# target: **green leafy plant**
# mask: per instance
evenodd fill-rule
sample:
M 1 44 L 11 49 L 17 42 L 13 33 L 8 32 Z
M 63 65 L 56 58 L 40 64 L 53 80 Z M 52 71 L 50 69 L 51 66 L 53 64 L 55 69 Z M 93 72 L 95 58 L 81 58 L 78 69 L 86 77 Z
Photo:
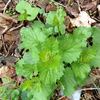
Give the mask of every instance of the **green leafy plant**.
M 69 96 L 78 88 L 76 87 L 82 86 L 82 85 L 87 78 L 90 72 L 92 67 L 99 67 L 100 65 L 100 48 L 99 50 L 100 44 L 99 38 L 100 36 L 100 29 L 95 27 L 80 27 L 75 29 L 72 33 L 67 33 L 69 32 L 65 31 L 64 18 L 66 15 L 66 13 L 62 7 L 58 7 L 56 11 L 50 11 L 49 13 L 45 13 L 44 16 L 46 18 L 46 22 L 44 22 L 44 23 L 37 19 L 35 19 L 38 13 L 40 13 L 35 9 L 39 9 L 33 7 L 28 3 L 24 1 L 20 1 L 16 8 L 16 9 L 20 14 L 21 20 L 27 20 L 31 21 L 29 26 L 25 27 L 22 28 L 20 32 L 21 34 L 21 42 L 19 46 L 19 50 L 24 48 L 23 57 L 17 61 L 16 66 L 16 71 L 17 75 L 24 77 L 24 80 L 19 87 L 20 91 L 21 99 L 24 100 L 49 100 L 52 95 L 58 84 L 60 84 L 60 89 L 65 93 L 63 94 Z M 29 12 L 32 10 L 32 13 Z
M 18 75 L 25 77 L 26 80 L 21 84 L 21 90 L 27 93 L 27 97 L 33 100 L 48 100 L 56 87 L 57 83 L 59 83 L 60 82 L 63 87 L 64 92 L 67 96 L 72 94 L 75 89 L 82 84 L 87 77 L 91 69 L 91 67 L 96 67 L 100 66 L 99 62 L 100 58 L 99 53 L 99 47 L 100 43 L 98 39 L 99 35 L 100 29 L 96 28 L 95 27 L 91 28 L 84 27 L 76 28 L 72 34 L 70 34 L 65 31 L 64 18 L 66 14 L 63 8 L 59 7 L 56 11 L 52 11 L 44 14 L 46 18 L 46 23 L 44 24 L 40 21 L 37 20 L 31 23 L 30 27 L 25 27 L 21 29 L 21 37 L 22 43 L 20 44 L 20 48 L 25 48 L 23 49 L 28 50 L 28 52 L 24 52 L 23 58 L 18 61 L 16 65 L 16 70 Z M 91 42 L 93 43 L 91 46 L 89 43 L 89 41 L 87 41 L 90 37 L 92 38 Z M 70 66 L 67 65 L 69 64 Z
M 55 11 L 50 12 L 47 14 L 46 23 L 47 24 L 53 27 L 54 31 L 59 33 L 60 32 L 62 34 L 66 33 L 65 32 L 64 18 L 66 15 L 66 14 L 64 10 L 60 8 L 61 9 L 57 9 L 56 14 Z
M 20 21 L 27 20 L 31 21 L 36 18 L 36 17 L 39 12 L 39 8 L 35 7 L 31 7 L 33 6 L 31 5 L 27 2 L 23 0 L 22 0 L 17 4 L 16 8 L 16 12 L 17 10 L 20 14 L 19 19 Z
M 8 77 L 4 77 L 2 78 L 3 84 L 4 85 L 0 86 L 0 99 L 5 100 L 11 100 L 9 99 L 14 100 L 18 100 L 20 96 L 20 91 L 18 87 L 17 87 L 15 82 L 11 79 Z

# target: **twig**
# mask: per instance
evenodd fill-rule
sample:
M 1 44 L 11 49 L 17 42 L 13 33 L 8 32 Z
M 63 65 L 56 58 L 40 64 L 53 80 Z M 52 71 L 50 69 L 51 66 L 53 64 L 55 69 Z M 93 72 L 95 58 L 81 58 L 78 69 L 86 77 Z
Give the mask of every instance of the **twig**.
M 15 23 L 19 22 L 15 19 L 5 14 L 0 13 L 0 17 L 4 18 L 4 19 L 13 21 Z
M 5 6 L 3 12 L 4 14 L 6 10 L 11 1 L 12 0 L 8 0 L 8 1 Z
M 16 42 L 13 42 L 8 49 L 7 53 L 5 57 L 7 57 L 9 55 L 10 51 L 15 43 Z
M 72 0 L 68 0 L 68 7 L 70 5 L 71 1 Z
M 22 23 L 16 27 L 11 28 L 9 31 L 10 32 L 18 29 L 22 27 L 23 25 L 23 23 Z
M 79 1 L 77 1 L 78 9 L 80 13 L 81 11 L 81 9 Z
M 2 43 L 4 50 L 4 52 L 7 53 L 6 46 L 5 48 L 4 38 L 2 34 L 1 37 Z
M 4 28 L 4 29 L 1 33 L 0 35 L 2 35 L 9 29 L 8 26 L 4 26 L 0 24 L 0 27 Z
M 85 89 L 76 90 L 79 91 L 83 91 L 94 90 L 100 90 L 100 88 L 83 88 Z
M 68 6 L 65 6 L 62 4 L 55 1 L 53 2 L 56 6 L 57 5 L 61 6 L 65 8 Z

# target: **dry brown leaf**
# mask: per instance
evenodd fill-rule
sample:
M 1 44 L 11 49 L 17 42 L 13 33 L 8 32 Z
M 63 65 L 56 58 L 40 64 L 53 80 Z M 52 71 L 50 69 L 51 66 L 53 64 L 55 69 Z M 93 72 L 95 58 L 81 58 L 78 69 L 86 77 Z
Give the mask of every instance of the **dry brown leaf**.
M 54 11 L 56 10 L 56 6 L 53 4 L 49 4 L 47 5 L 45 10 L 47 11 L 45 12 Z
M 71 23 L 70 18 L 71 17 L 67 16 L 65 18 L 65 24 L 67 31 L 71 33 L 72 32 L 74 27 L 73 26 Z
M 16 30 L 9 32 L 9 31 L 5 34 L 4 35 L 4 39 L 6 43 L 12 44 L 12 42 L 16 42 L 19 41 L 19 33 L 18 35 L 19 31 L 20 30 Z
M 0 38 L 0 51 L 2 47 L 2 40 Z
M 97 8 L 100 13 L 100 5 L 98 5 Z
M 2 11 L 5 6 L 4 2 L 0 0 L 0 11 Z
M 7 77 L 5 76 L 10 77 L 11 77 L 15 75 L 15 71 L 14 67 L 2 66 L 0 69 L 0 78 Z
M 67 97 L 63 96 L 58 99 L 60 100 L 71 100 Z
M 68 6 L 70 7 L 66 7 L 66 10 L 69 15 L 74 17 L 78 17 L 78 14 L 79 12 L 77 8 L 72 7 Z
M 97 10 L 96 9 L 97 1 L 92 1 L 94 2 L 91 2 L 85 5 L 83 5 L 80 7 L 86 10 L 90 10 L 91 9 L 93 11 Z
M 50 2 L 47 0 L 41 0 L 43 1 L 39 0 L 29 0 L 30 3 L 33 3 L 37 6 L 44 9 L 46 8 L 46 5 Z
M 83 26 L 90 27 L 93 23 L 97 22 L 89 16 L 85 11 L 81 11 L 78 17 L 73 19 L 71 17 L 70 20 L 73 26 L 77 26 L 78 27 Z
M 4 77 L 6 74 L 8 70 L 8 67 L 6 66 L 2 66 L 0 69 L 0 78 Z
M 97 8 L 98 10 L 98 14 L 100 18 L 100 5 L 98 5 Z

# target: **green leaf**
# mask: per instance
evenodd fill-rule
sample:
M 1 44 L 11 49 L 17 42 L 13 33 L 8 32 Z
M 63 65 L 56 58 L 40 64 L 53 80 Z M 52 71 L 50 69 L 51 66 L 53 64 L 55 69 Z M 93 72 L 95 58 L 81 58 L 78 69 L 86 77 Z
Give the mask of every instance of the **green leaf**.
M 79 59 L 80 61 L 80 62 L 89 64 L 95 59 L 96 55 L 96 48 L 94 47 L 87 47 L 89 48 L 84 48 Z
M 77 61 L 77 60 L 79 57 L 82 51 L 82 46 L 81 42 L 79 42 L 77 38 L 79 37 L 75 38 L 74 37 L 73 35 L 67 35 L 65 36 L 64 36 L 60 38 L 59 39 L 60 48 L 61 50 L 60 49 L 63 59 L 62 57 L 63 61 L 64 61 L 68 63 L 72 63 L 73 61 Z
M 51 11 L 47 14 L 46 23 L 49 25 L 54 27 L 55 32 L 58 32 L 56 33 L 60 32 L 62 34 L 66 33 L 65 32 L 64 18 L 66 15 L 65 11 L 61 8 L 58 8 L 57 11 Z
M 49 39 L 46 41 L 45 42 L 41 47 L 40 52 L 40 61 L 38 67 L 38 68 L 40 75 L 40 79 L 44 82 L 45 80 L 45 84 L 49 84 L 56 83 L 56 80 L 59 79 L 60 79 L 60 78 L 63 74 L 63 72 L 64 68 L 62 63 L 61 60 L 61 56 L 59 55 L 58 42 L 55 38 L 50 38 L 52 39 Z
M 33 77 L 34 73 L 37 73 L 38 75 L 38 71 L 36 70 L 36 66 L 34 65 L 26 64 L 22 64 L 22 60 L 20 60 L 16 65 L 16 71 L 17 75 L 21 76 L 25 76 L 23 77 L 31 79 Z
M 31 5 L 27 2 L 24 0 L 20 0 L 16 7 L 16 10 L 21 13 L 24 13 L 26 9 L 27 12 L 27 8 L 30 8 L 31 10 Z
M 64 94 L 67 96 L 71 96 L 74 91 L 75 91 L 77 87 L 82 85 L 82 82 L 83 84 L 88 75 L 90 71 L 91 70 L 89 65 L 87 64 L 85 64 L 76 62 L 74 63 L 73 63 L 71 67 L 73 68 L 70 68 L 68 66 L 64 72 L 64 74 L 62 78 L 61 77 L 61 82 L 64 88 Z
M 60 64 L 60 65 L 54 67 L 56 68 L 49 68 L 45 69 L 46 68 L 40 68 L 43 70 L 40 74 L 40 78 L 42 82 L 43 81 L 44 82 L 45 80 L 45 84 L 49 85 L 50 84 L 56 83 L 56 81 L 60 79 L 63 74 L 63 69 L 64 71 L 63 64 L 62 65 Z M 52 66 L 49 65 L 49 66 L 47 66 L 48 67 L 50 66 L 50 67 L 52 67 Z
M 89 73 L 91 70 L 89 65 L 87 64 L 75 62 L 75 63 L 72 64 L 72 69 L 75 76 L 75 78 L 78 84 L 79 85 L 84 82 L 84 81 L 87 77 Z
M 72 63 L 73 61 L 77 61 L 78 57 L 79 58 L 82 51 L 82 48 L 85 47 L 86 47 L 87 43 L 86 41 L 88 37 L 89 38 L 92 34 L 91 28 L 79 27 L 80 28 L 76 28 L 73 33 L 73 34 L 62 36 L 64 37 L 59 38 L 59 39 L 61 50 L 60 50 L 63 57 L 63 61 L 67 62 L 68 63 Z
M 21 100 L 28 100 L 27 93 L 27 91 L 23 91 L 21 94 Z
M 100 38 L 99 40 L 100 34 L 100 29 L 96 27 L 94 27 L 92 28 L 93 36 L 92 34 L 93 40 L 93 45 L 96 49 L 96 54 L 95 59 L 92 60 L 91 65 L 95 67 L 100 67 Z
M 76 80 L 75 79 L 74 74 L 71 68 L 66 68 L 64 72 L 64 74 L 62 78 L 61 77 L 61 82 L 64 88 L 64 95 L 69 96 L 71 96 L 74 91 L 75 91 L 77 84 Z
M 31 28 L 24 28 L 26 27 L 22 28 L 20 32 L 21 34 L 21 40 L 22 42 L 20 46 L 22 47 L 20 48 L 24 48 L 29 49 L 35 46 L 36 45 L 36 41 L 35 43 L 33 32 Z
M 100 38 L 99 40 L 100 34 L 100 28 L 94 27 L 92 28 L 93 34 L 93 44 L 96 45 L 100 46 Z
M 87 40 L 87 38 L 89 38 L 92 34 L 92 28 L 90 27 L 79 27 L 75 29 L 73 33 L 75 34 L 79 34 L 84 35 L 84 39 Z
M 98 51 L 95 58 L 92 62 L 91 65 L 93 65 L 95 67 L 100 67 L 100 51 Z
M 27 13 L 26 12 L 24 13 L 19 15 L 18 18 L 20 21 L 27 20 Z
M 12 100 L 18 100 L 20 95 L 20 94 L 18 89 L 16 89 L 12 91 L 11 96 Z
M 40 42 L 44 42 L 46 38 L 45 29 L 44 24 L 42 22 L 36 21 L 35 20 L 34 24 L 32 24 L 33 35 L 35 40 Z
M 21 35 L 22 44 L 21 42 L 21 48 L 32 49 L 30 48 L 35 48 L 36 45 L 41 42 L 44 42 L 46 38 L 45 30 L 42 29 L 45 29 L 44 26 L 45 25 L 40 22 L 35 21 L 32 25 L 31 27 L 25 28 L 25 27 L 21 29 L 21 33 L 20 31 Z
M 31 9 L 29 9 L 28 8 L 27 13 L 28 15 L 27 20 L 31 21 L 35 19 L 36 18 L 38 14 L 40 9 L 36 7 L 35 7 Z
M 31 80 L 27 80 L 22 83 L 24 84 L 21 84 L 21 88 L 23 92 L 28 91 L 26 92 L 28 99 L 31 98 L 31 100 L 48 100 L 49 95 L 50 97 L 51 91 L 50 86 L 47 85 L 47 86 L 42 83 L 38 78 L 34 78 Z M 53 88 L 52 89 L 53 91 Z
M 19 96 L 19 90 L 18 86 L 16 90 L 14 87 L 16 87 L 16 83 L 12 81 L 13 82 L 9 81 L 8 83 L 3 83 L 7 85 L 4 85 L 0 86 L 0 98 L 3 100 L 10 100 L 10 99 L 14 100 L 18 100 Z M 16 98 L 13 98 L 14 97 Z
M 92 36 L 92 29 L 89 27 L 79 27 L 75 29 L 73 33 L 73 37 L 75 38 L 77 42 L 81 43 L 82 47 L 86 47 L 87 45 L 87 39 Z
M 23 0 L 19 1 L 19 2 L 16 7 L 16 11 L 20 13 L 21 15 L 20 14 L 19 19 L 20 21 L 27 20 L 31 21 L 35 19 L 39 12 L 39 8 L 35 7 L 33 7 L 27 2 Z
M 64 68 L 62 63 L 61 61 L 61 57 L 59 53 L 59 45 L 58 45 L 59 43 L 57 39 L 50 37 L 52 38 L 47 39 L 46 41 L 42 43 L 37 46 L 36 50 L 36 52 L 34 48 L 31 48 L 29 51 L 29 52 L 24 53 L 23 59 L 21 59 L 21 60 L 17 62 L 16 69 L 18 75 L 21 75 L 27 78 L 32 78 L 33 74 L 33 72 L 36 73 L 38 73 L 38 71 L 41 77 L 41 80 L 44 81 L 44 79 L 46 84 L 50 84 L 55 83 L 57 79 L 61 79 L 60 78 L 63 74 L 63 72 Z
M 37 55 L 35 56 L 35 55 L 32 55 L 32 56 L 29 55 L 27 55 L 28 53 L 26 53 L 24 54 L 23 59 L 20 60 L 16 63 L 16 72 L 18 75 L 26 77 L 26 78 L 32 78 L 33 77 L 33 75 L 37 75 L 38 74 L 37 66 L 35 65 L 38 62 L 36 60 L 37 59 Z M 34 56 L 33 58 L 30 57 Z M 34 58 L 34 59 L 33 58 Z M 36 59 L 35 59 L 36 58 Z
M 97 48 L 96 49 L 96 54 L 95 58 L 91 61 L 91 66 L 98 67 L 100 67 L 100 46 L 97 45 L 93 47 Z
M 28 89 L 31 89 L 33 85 L 33 81 L 31 80 L 25 80 L 21 85 L 22 90 L 24 91 Z

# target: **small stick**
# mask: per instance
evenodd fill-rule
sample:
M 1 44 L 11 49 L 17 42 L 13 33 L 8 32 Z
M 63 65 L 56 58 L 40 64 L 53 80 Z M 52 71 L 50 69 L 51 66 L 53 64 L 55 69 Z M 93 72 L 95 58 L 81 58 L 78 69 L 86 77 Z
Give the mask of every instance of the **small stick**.
M 13 21 L 15 23 L 19 22 L 15 19 L 5 14 L 0 13 L 0 17 L 4 18 L 4 19 Z
M 9 55 L 10 51 L 12 48 L 15 42 L 13 42 L 8 49 L 7 53 L 5 57 L 7 57 Z
M 1 24 L 0 23 L 0 27 L 4 28 L 4 29 L 1 33 L 0 35 L 2 35 L 9 29 L 8 26 L 4 26 Z
M 23 25 L 23 23 L 22 23 L 16 27 L 14 27 L 10 29 L 9 28 L 9 32 L 16 30 L 22 27 Z
M 7 53 L 6 46 L 5 48 L 4 38 L 2 34 L 1 37 L 2 43 L 4 50 L 4 52 Z
M 65 6 L 62 4 L 55 1 L 53 2 L 56 6 L 57 5 L 61 6 L 65 8 L 68 6 Z
M 83 88 L 85 89 L 76 90 L 79 91 L 84 91 L 95 90 L 100 90 L 100 88 Z
M 6 10 L 11 1 L 12 0 L 8 0 L 8 1 L 5 6 L 3 12 L 4 14 Z

